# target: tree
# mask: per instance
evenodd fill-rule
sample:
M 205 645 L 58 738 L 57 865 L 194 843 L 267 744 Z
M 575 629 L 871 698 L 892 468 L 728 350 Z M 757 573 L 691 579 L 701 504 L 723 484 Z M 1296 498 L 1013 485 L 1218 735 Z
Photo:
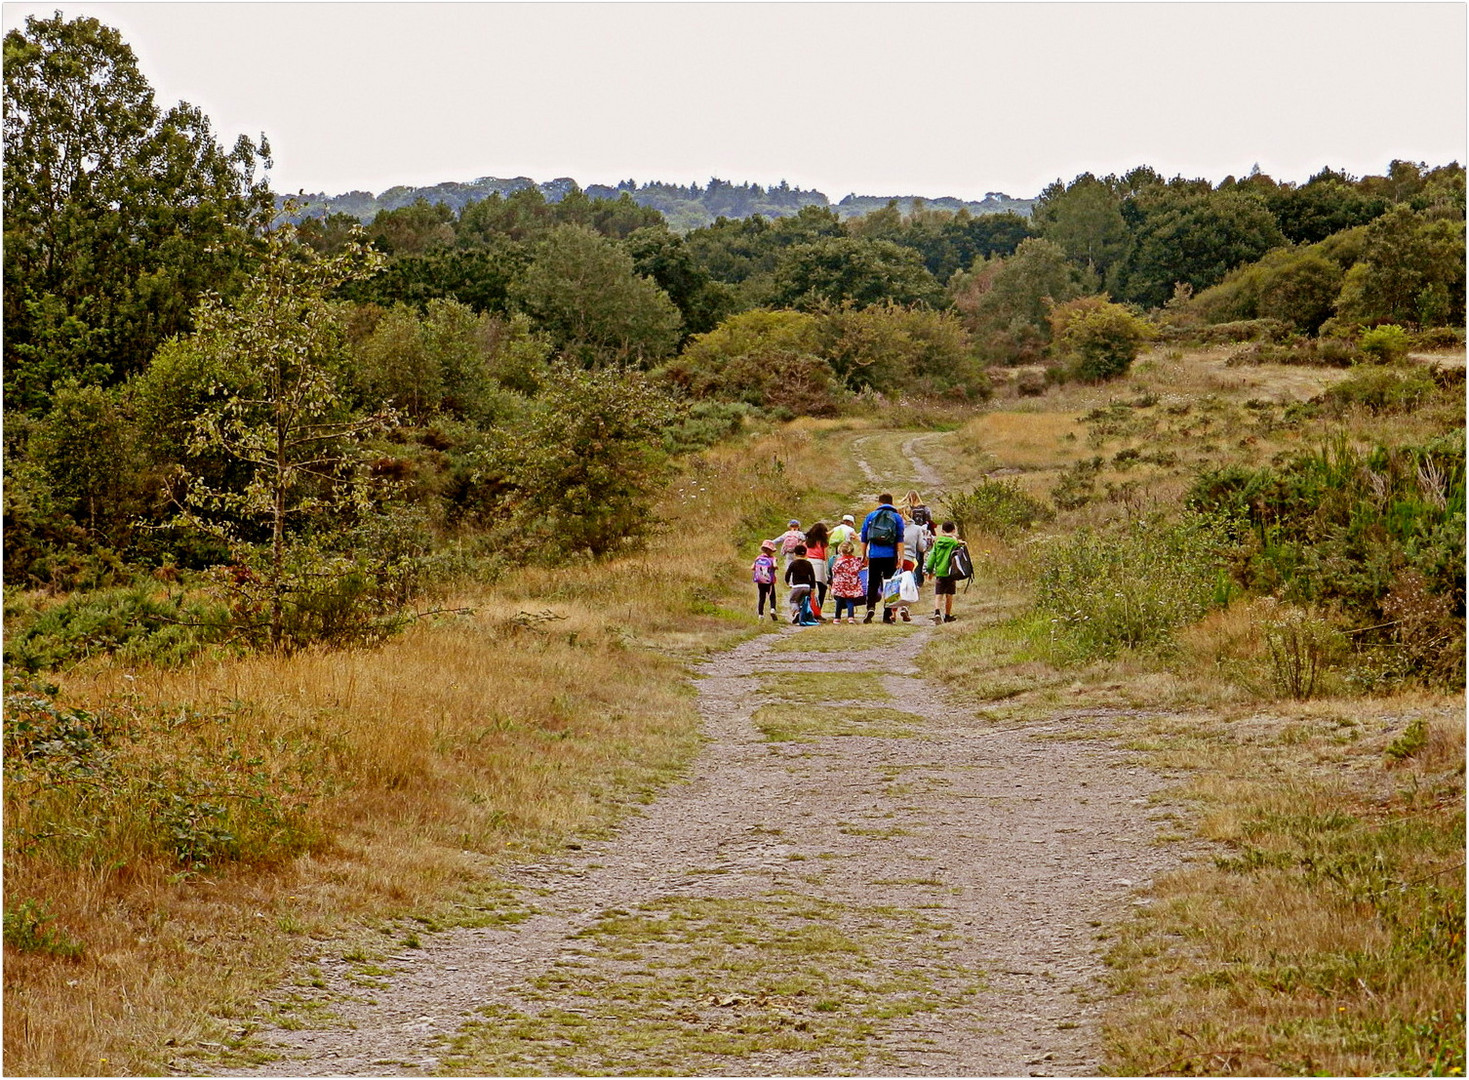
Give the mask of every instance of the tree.
M 1144 343 L 1156 336 L 1153 327 L 1123 306 L 1112 302 L 1104 294 L 1074 300 L 1054 306 L 1049 314 L 1052 331 L 1051 353 L 1066 362 L 1072 376 L 1090 382 L 1101 382 L 1125 374 Z
M 1014 363 L 1037 360 L 1050 335 L 1049 302 L 1063 302 L 1096 290 L 1096 278 L 1074 265 L 1056 243 L 1038 238 L 1024 240 L 1011 258 L 995 258 L 975 266 L 970 272 L 956 274 L 949 287 L 964 324 L 983 353 L 996 362 Z
M 1338 317 L 1349 323 L 1395 322 L 1429 326 L 1462 324 L 1465 311 L 1465 223 L 1462 215 L 1441 209 L 1417 211 L 1401 203 L 1367 226 L 1362 260 L 1348 272 L 1337 303 Z
M 350 613 L 368 592 L 360 561 L 370 553 L 359 551 L 332 562 L 321 557 L 322 534 L 340 531 L 370 506 L 370 490 L 358 441 L 383 426 L 384 418 L 353 415 L 346 405 L 342 367 L 343 330 L 328 295 L 345 281 L 370 273 L 380 261 L 360 240 L 333 257 L 320 257 L 295 242 L 289 226 L 269 235 L 264 260 L 239 297 L 230 303 L 211 297 L 201 303 L 187 347 L 204 357 L 203 368 L 220 372 L 219 391 L 195 419 L 192 451 L 223 455 L 241 466 L 243 483 L 232 487 L 212 486 L 197 475 L 186 477 L 186 519 L 226 536 L 241 563 L 258 567 L 237 573 L 242 628 L 276 649 L 292 649 L 316 634 L 362 628 Z M 268 537 L 262 559 L 254 559 L 256 537 Z M 309 524 L 319 531 L 314 538 L 304 531 Z
M 563 351 L 585 365 L 597 363 L 643 363 L 669 355 L 680 337 L 681 321 L 677 307 L 654 282 L 637 274 L 627 248 L 582 226 L 564 225 L 555 227 L 536 247 L 533 261 L 511 287 L 512 300 L 552 337 Z
M 90 538 L 116 548 L 125 540 L 141 507 L 141 479 L 143 472 L 130 425 L 119 406 L 116 391 L 68 382 L 55 386 L 53 407 L 30 439 L 29 453 L 47 476 L 49 489 L 58 503 L 57 509 L 84 527 Z
M 1370 222 L 1386 211 L 1390 203 L 1385 197 L 1369 195 L 1336 175 L 1326 172 L 1313 178 L 1300 188 L 1282 188 L 1266 196 L 1267 205 L 1276 218 L 1285 237 L 1295 244 L 1313 244 L 1345 229 Z
M 673 418 L 672 402 L 641 372 L 613 367 L 590 371 L 563 364 L 555 368 L 524 424 L 508 437 L 498 454 L 513 490 L 507 501 L 522 544 L 528 533 L 545 556 L 553 560 L 584 550 L 600 557 L 630 545 L 649 532 L 655 523 L 647 504 L 666 474 L 667 459 L 661 447 L 663 434 Z
M 1089 173 L 1084 173 L 1063 188 L 1059 180 L 1045 189 L 1032 214 L 1032 219 L 1041 236 L 1056 243 L 1078 264 L 1091 267 L 1104 279 L 1112 268 L 1126 255 L 1130 242 L 1129 230 L 1121 212 L 1122 199 L 1112 188 Z
M 455 238 L 453 211 L 443 203 L 430 204 L 425 198 L 420 197 L 408 206 L 378 212 L 367 232 L 376 247 L 388 254 L 422 255 L 434 249 L 451 246 Z
M 917 252 L 889 241 L 854 238 L 828 238 L 793 246 L 780 256 L 776 268 L 771 298 L 775 305 L 806 310 L 849 302 L 858 307 L 887 302 L 902 304 L 942 304 L 944 292 L 922 264 Z
M 1123 297 L 1150 307 L 1160 306 L 1172 296 L 1175 284 L 1184 283 L 1199 292 L 1223 280 L 1231 270 L 1261 258 L 1267 251 L 1287 243 L 1273 216 L 1259 197 L 1230 191 L 1216 193 L 1196 190 L 1190 181 L 1151 195 L 1145 217 L 1135 232 L 1135 243 L 1118 276 Z
M 707 271 L 698 265 L 684 240 L 661 226 L 654 228 L 641 228 L 629 235 L 626 242 L 633 259 L 635 273 L 657 283 L 679 309 L 686 335 L 704 333 L 712 329 L 727 312 L 731 302 L 729 291 L 713 281 Z
M 116 31 L 89 17 L 67 21 L 59 14 L 4 35 L 4 169 L 5 391 L 10 407 L 45 408 L 52 383 L 73 376 L 85 383 L 115 382 L 143 368 L 159 342 L 188 328 L 193 302 L 207 290 L 228 292 L 243 279 L 254 250 L 253 238 L 273 212 L 273 198 L 256 170 L 269 165 L 267 146 L 241 138 L 230 152 L 219 147 L 202 112 L 184 103 L 161 114 L 131 50 Z
M 869 388 L 887 393 L 953 393 L 963 396 L 988 397 L 989 383 L 971 348 L 967 333 L 956 313 L 882 303 L 865 308 L 848 306 L 823 312 L 818 318 L 822 355 L 851 390 Z

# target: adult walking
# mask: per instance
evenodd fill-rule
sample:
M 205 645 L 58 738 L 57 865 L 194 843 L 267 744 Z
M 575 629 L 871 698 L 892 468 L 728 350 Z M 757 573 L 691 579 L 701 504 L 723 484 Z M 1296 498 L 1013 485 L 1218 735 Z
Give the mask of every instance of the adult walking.
M 935 537 L 931 515 L 920 494 L 914 490 L 910 490 L 904 499 L 902 512 L 908 523 L 904 533 L 904 549 L 901 568 L 913 571 L 916 585 L 922 586 L 925 574 L 924 565 L 924 556 L 934 542 Z
M 878 496 L 878 506 L 864 520 L 860 533 L 868 576 L 866 601 L 867 607 L 864 623 L 872 623 L 877 605 L 881 601 L 883 581 L 896 575 L 906 522 L 893 504 L 891 494 L 884 493 Z M 883 622 L 890 623 L 896 621 L 891 611 L 884 610 Z

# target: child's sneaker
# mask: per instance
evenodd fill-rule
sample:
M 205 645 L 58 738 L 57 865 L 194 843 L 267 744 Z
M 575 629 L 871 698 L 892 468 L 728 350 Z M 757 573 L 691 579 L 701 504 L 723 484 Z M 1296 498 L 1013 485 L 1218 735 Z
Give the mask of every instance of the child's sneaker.
M 953 615 L 945 615 L 943 621 L 947 623 L 957 621 L 957 617 Z
M 776 611 L 772 610 L 770 614 L 771 621 L 779 623 L 778 615 Z
M 936 610 L 931 618 L 935 625 L 942 623 L 943 619 L 942 613 Z
M 901 609 L 900 614 L 902 621 L 906 623 L 911 621 L 909 613 L 907 609 Z

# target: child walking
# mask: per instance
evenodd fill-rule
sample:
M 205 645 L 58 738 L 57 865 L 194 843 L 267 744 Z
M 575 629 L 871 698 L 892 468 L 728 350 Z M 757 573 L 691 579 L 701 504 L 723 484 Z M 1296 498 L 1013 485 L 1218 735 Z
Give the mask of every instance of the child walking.
M 778 623 L 777 608 L 775 600 L 776 564 L 774 556 L 776 547 L 774 541 L 762 541 L 760 552 L 752 565 L 752 580 L 757 586 L 758 593 L 757 606 L 757 619 L 763 620 L 767 599 L 769 603 L 770 619 Z
M 865 599 L 866 590 L 861 580 L 862 560 L 857 554 L 854 543 L 848 539 L 839 545 L 837 557 L 832 566 L 832 593 L 836 600 L 835 622 L 840 623 L 844 607 L 847 613 L 847 623 L 856 624 L 855 614 L 857 601 Z
M 815 582 L 814 573 L 811 564 L 806 557 L 806 548 L 804 544 L 797 544 L 794 549 L 792 558 L 786 569 L 784 577 L 785 581 L 791 588 L 789 599 L 792 615 L 792 623 L 799 625 L 817 625 L 819 620 L 815 618 L 811 610 L 810 601 Z
M 934 623 L 955 621 L 952 609 L 958 579 L 950 574 L 953 553 L 963 545 L 956 533 L 956 524 L 952 521 L 945 521 L 941 528 L 941 533 L 934 541 L 929 551 L 926 565 L 928 572 L 935 580 L 935 609 L 933 617 Z

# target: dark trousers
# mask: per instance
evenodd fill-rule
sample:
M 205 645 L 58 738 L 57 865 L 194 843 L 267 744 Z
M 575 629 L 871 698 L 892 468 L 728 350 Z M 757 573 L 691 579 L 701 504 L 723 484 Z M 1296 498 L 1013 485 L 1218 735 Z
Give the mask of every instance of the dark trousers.
M 868 583 L 866 601 L 867 610 L 871 613 L 882 600 L 882 588 L 884 580 L 893 577 L 897 572 L 898 559 L 896 555 L 887 557 L 868 557 Z M 884 612 L 884 619 L 889 615 Z
M 757 613 L 762 617 L 765 612 L 765 606 L 768 598 L 772 614 L 776 609 L 775 587 L 774 583 L 765 584 L 757 583 L 758 594 L 757 607 Z

